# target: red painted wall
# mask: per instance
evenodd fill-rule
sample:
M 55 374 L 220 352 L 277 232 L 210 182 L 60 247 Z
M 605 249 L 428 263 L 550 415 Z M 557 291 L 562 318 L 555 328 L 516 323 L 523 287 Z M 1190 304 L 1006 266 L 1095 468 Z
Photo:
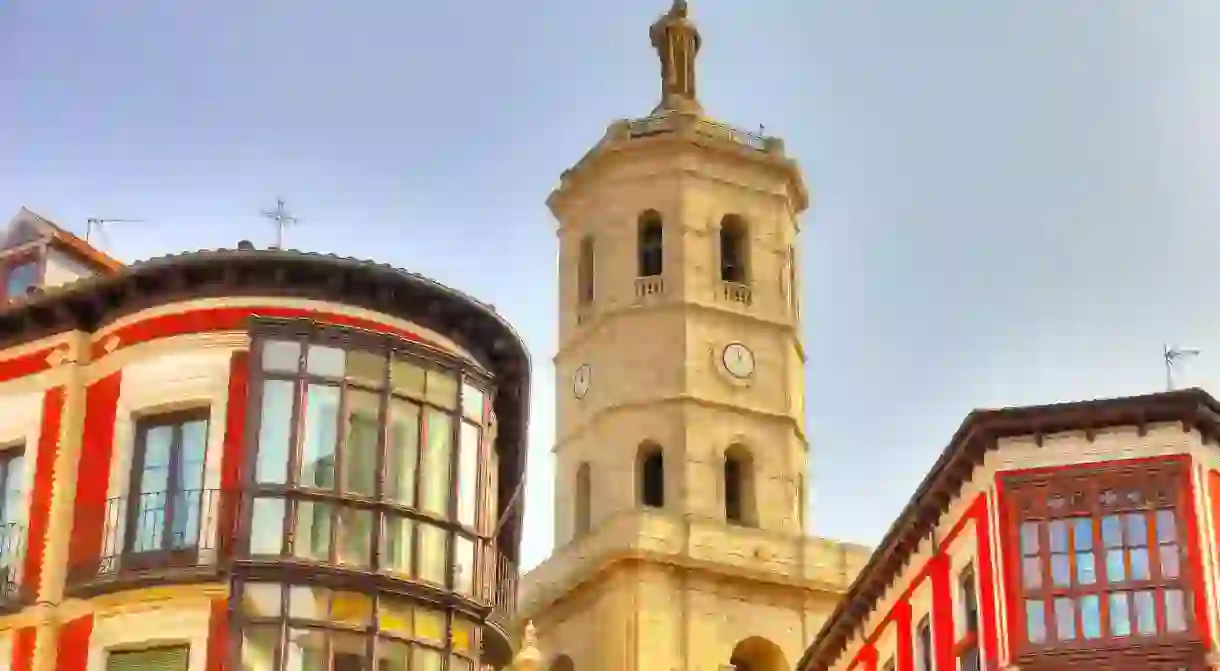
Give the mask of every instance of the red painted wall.
M 112 454 L 117 407 L 121 388 L 121 372 L 116 372 L 97 381 L 87 388 L 82 450 L 78 463 L 72 533 L 69 548 L 69 569 L 87 570 L 95 565 L 102 552 Z
M 86 616 L 61 624 L 59 631 L 56 658 L 56 671 L 82 671 L 87 668 L 90 640 L 93 622 L 92 616 Z
M 24 627 L 17 630 L 14 636 L 11 664 L 12 671 L 31 671 L 33 666 L 33 659 L 35 648 L 37 630 L 33 627 Z
M 0 382 L 7 381 L 36 374 L 50 368 L 49 358 L 55 348 L 50 347 L 40 349 L 26 355 L 0 360 Z
M 220 517 L 220 550 L 225 556 L 231 552 L 236 529 L 238 507 L 240 502 L 239 488 L 244 457 L 244 441 L 248 396 L 248 386 L 250 359 L 248 352 L 242 351 L 233 354 L 230 364 L 225 435 L 221 469 L 221 485 L 222 493 Z
M 976 542 L 974 566 L 978 584 L 979 612 L 983 651 L 988 659 L 996 658 L 997 627 L 994 601 L 997 597 L 991 563 L 992 554 L 988 518 L 989 511 L 987 497 L 980 493 L 944 536 L 938 552 L 926 561 L 903 591 L 899 600 L 866 639 L 865 643 L 852 661 L 851 667 L 866 671 L 877 668 L 889 659 L 879 659 L 876 647 L 877 637 L 890 623 L 894 623 L 898 634 L 896 660 L 896 671 L 914 671 L 913 639 L 914 617 L 909 598 L 927 580 L 931 581 L 932 591 L 933 653 L 939 669 L 956 669 L 955 646 L 955 613 L 952 604 L 952 591 L 955 587 L 952 578 L 949 551 L 967 525 L 974 523 Z
M 212 600 L 209 622 L 208 640 L 206 666 L 206 671 L 225 671 L 228 667 L 228 658 L 230 644 L 228 603 L 226 598 Z
M 37 595 L 39 590 L 48 532 L 54 477 L 54 469 L 59 446 L 59 437 L 63 411 L 64 387 L 56 387 L 45 392 L 35 467 L 34 480 L 30 498 L 29 520 L 27 530 L 27 550 L 22 581 L 30 596 Z

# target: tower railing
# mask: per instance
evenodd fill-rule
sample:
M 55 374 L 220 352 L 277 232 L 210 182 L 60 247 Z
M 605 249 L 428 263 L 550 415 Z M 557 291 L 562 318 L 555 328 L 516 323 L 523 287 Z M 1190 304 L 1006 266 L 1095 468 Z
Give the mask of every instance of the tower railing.
M 759 133 L 754 133 L 725 124 L 701 118 L 694 118 L 691 128 L 699 135 L 727 140 L 760 151 L 768 151 L 769 146 L 768 138 Z M 639 138 L 663 134 L 678 132 L 689 119 L 685 117 L 669 114 L 651 116 L 627 121 L 628 137 Z

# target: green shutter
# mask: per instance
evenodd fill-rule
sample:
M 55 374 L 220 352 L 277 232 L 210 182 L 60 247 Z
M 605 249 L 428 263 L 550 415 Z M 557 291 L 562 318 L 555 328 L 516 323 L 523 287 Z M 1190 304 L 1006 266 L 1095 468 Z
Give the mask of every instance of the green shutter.
M 184 646 L 176 647 L 158 648 L 138 651 L 110 652 L 107 658 L 106 671 L 187 671 L 189 660 L 189 646 Z

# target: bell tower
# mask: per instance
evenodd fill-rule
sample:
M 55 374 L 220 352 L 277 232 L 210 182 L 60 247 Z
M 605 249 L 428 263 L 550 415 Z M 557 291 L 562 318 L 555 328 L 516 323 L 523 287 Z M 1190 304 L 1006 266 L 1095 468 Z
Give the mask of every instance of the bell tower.
M 521 615 L 536 622 L 541 651 L 578 669 L 715 671 L 733 661 L 754 671 L 790 668 L 813 635 L 865 555 L 863 550 L 805 536 L 808 440 L 804 429 L 803 348 L 799 333 L 798 217 L 809 205 L 801 172 L 778 139 L 739 130 L 706 117 L 696 95 L 696 59 L 703 42 L 683 0 L 678 0 L 649 30 L 661 64 L 661 101 L 648 117 L 614 122 L 591 150 L 564 174 L 547 203 L 557 220 L 560 245 L 556 415 L 555 554 L 524 578 Z

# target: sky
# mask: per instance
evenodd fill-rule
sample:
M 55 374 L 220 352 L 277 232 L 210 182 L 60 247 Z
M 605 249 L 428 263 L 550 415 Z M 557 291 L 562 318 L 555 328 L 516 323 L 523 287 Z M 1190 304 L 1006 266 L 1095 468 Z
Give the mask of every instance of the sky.
M 704 41 L 698 67 L 701 99 L 710 116 L 781 137 L 805 170 L 814 200 L 801 234 L 813 534 L 876 544 L 970 409 L 1152 392 L 1164 389 L 1163 343 L 1202 348 L 1178 373 L 1178 383 L 1220 391 L 1220 314 L 1211 285 L 1220 256 L 1220 2 L 1204 0 L 691 0 Z M 287 232 L 288 247 L 374 259 L 428 275 L 495 305 L 524 335 L 535 366 L 523 564 L 532 567 L 548 555 L 552 541 L 553 354 L 556 347 L 556 224 L 543 203 L 562 171 L 579 158 L 615 118 L 645 116 L 657 102 L 659 66 L 646 31 L 668 0 L 403 2 L 306 0 L 180 2 L 9 0 L 0 9 L 0 212 L 26 206 L 81 233 L 89 217 L 143 219 L 113 226 L 98 244 L 122 260 L 274 240 L 274 229 L 258 215 L 281 195 L 301 222 Z

